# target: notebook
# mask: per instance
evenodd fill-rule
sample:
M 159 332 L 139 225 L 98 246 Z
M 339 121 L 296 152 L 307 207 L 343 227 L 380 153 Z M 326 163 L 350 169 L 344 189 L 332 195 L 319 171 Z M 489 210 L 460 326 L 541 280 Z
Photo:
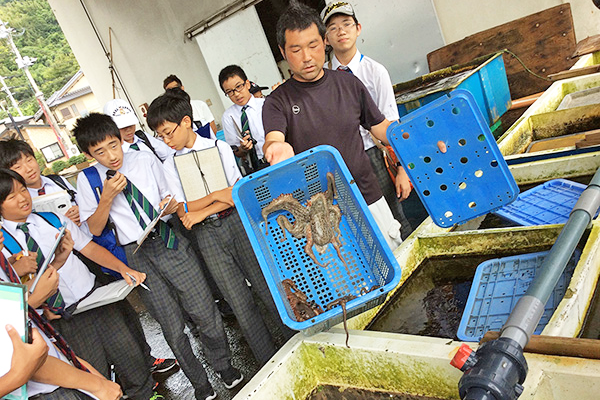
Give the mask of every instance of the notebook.
M 73 313 L 73 315 L 122 300 L 134 289 L 134 286 L 129 286 L 125 280 L 119 280 L 100 287 L 96 289 L 84 299 L 80 301 L 76 309 Z
M 177 170 L 183 189 L 186 201 L 190 202 L 204 197 L 209 193 L 229 187 L 221 160 L 217 145 L 204 150 L 192 152 L 174 157 L 175 166 Z

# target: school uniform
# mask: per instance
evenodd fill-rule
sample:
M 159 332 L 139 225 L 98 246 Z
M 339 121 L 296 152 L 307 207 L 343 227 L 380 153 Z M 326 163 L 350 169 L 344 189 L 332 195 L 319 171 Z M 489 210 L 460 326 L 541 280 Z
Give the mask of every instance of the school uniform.
M 250 290 L 246 283 L 246 279 L 251 282 L 253 288 L 276 319 L 280 321 L 273 301 L 237 211 L 233 207 L 218 214 L 210 216 L 204 221 L 194 226 L 192 230 L 209 269 L 226 301 L 231 306 L 242 331 L 258 362 L 264 365 L 275 352 L 275 346 Z M 227 144 L 221 141 L 216 142 L 229 186 L 242 177 L 236 165 L 233 153 Z M 174 163 L 174 156 L 164 162 L 165 173 L 177 200 L 182 203 L 186 199 Z M 192 148 L 185 148 L 175 153 L 181 155 L 194 151 L 198 151 L 215 146 L 214 141 L 197 136 Z
M 182 369 L 198 393 L 204 393 L 210 386 L 203 366 L 193 353 L 189 339 L 184 332 L 183 309 L 198 327 L 207 359 L 216 371 L 224 371 L 231 367 L 229 349 L 222 321 L 205 280 L 200 271 L 197 261 L 192 252 L 189 241 L 180 235 L 174 234 L 175 241 L 169 241 L 175 248 L 168 248 L 164 241 L 156 231 L 151 233 L 134 255 L 137 245 L 136 241 L 142 234 L 143 230 L 123 191 L 114 198 L 110 211 L 110 217 L 114 222 L 119 240 L 124 244 L 129 266 L 134 269 L 147 274 L 145 283 L 152 291 L 139 290 L 140 297 L 151 315 L 159 322 L 166 340 L 176 357 Z M 158 211 L 160 201 L 170 193 L 161 165 L 154 155 L 144 152 L 129 152 L 124 154 L 123 165 L 119 171 L 141 192 L 154 209 Z M 78 176 L 78 201 L 82 220 L 87 220 L 96 210 L 98 205 L 87 178 L 83 173 Z M 146 223 L 150 222 L 150 218 L 138 203 L 133 202 L 140 216 Z M 101 177 L 106 176 L 107 168 L 97 163 L 96 167 Z M 168 222 L 171 216 L 165 216 L 162 221 Z
M 247 115 L 250 131 L 252 136 L 257 142 L 255 146 L 258 158 L 263 160 L 264 156 L 262 149 L 265 141 L 265 134 L 262 119 L 262 110 L 265 99 L 252 96 L 245 106 L 234 104 L 227 109 L 224 113 L 221 121 L 226 142 L 232 146 L 239 146 L 240 142 L 236 127 L 243 132 L 241 121 L 242 109 L 243 107 Z
M 69 399 L 83 400 L 92 399 L 85 392 L 71 389 L 61 388 L 55 385 L 42 383 L 31 380 L 26 384 L 28 398 L 31 399 L 49 400 L 60 399 Z M 48 357 L 54 357 L 62 361 L 71 364 L 67 358 L 54 344 L 38 326 L 32 321 L 32 327 L 37 329 L 48 347 Z M 0 267 L 0 281 L 10 282 L 11 281 L 5 272 Z M 12 392 L 16 397 L 20 389 L 15 390 L 17 391 Z M 8 268 L 13 268 L 9 266 Z
M 381 113 L 390 121 L 400 120 L 392 83 L 388 71 L 384 66 L 371 58 L 362 54 L 358 50 L 347 66 L 342 65 L 334 54 L 331 60 L 331 69 L 338 70 L 345 70 L 355 75 L 365 86 Z M 360 132 L 363 142 L 364 148 L 368 156 L 382 191 L 395 219 L 401 224 L 401 233 L 403 240 L 411 234 L 412 228 L 404 213 L 402 205 L 397 198 L 395 185 L 390 178 L 382 152 L 377 147 L 369 131 L 359 125 Z
M 40 188 L 35 188 L 27 187 L 28 190 L 32 198 L 35 198 L 45 194 L 49 194 L 65 190 L 58 185 L 51 179 L 47 177 L 42 175 L 41 177 L 42 185 Z M 65 179 L 61 177 L 64 184 L 69 190 L 76 192 L 75 188 Z M 73 198 L 71 202 L 72 207 L 73 206 L 77 205 Z
M 162 162 L 175 152 L 161 140 L 156 138 L 152 135 L 144 132 L 150 143 L 154 149 L 154 151 L 151 150 L 141 138 L 136 135 L 134 135 L 133 143 L 123 141 L 122 146 L 124 153 L 135 151 L 141 151 L 148 152 L 158 157 Z
M 122 384 L 124 392 L 132 399 L 148 399 L 152 394 L 153 382 L 150 373 L 149 355 L 144 352 L 143 342 L 138 335 L 138 330 L 130 327 L 138 318 L 131 318 L 136 313 L 126 301 L 121 301 L 71 316 L 64 315 L 51 323 L 65 338 L 78 356 L 86 360 L 106 378 L 110 378 L 110 365 L 113 364 Z M 64 306 L 68 314 L 73 311 L 79 301 L 89 294 L 96 285 L 94 276 L 77 256 L 70 254 L 65 263 L 59 270 L 59 290 L 64 302 Z M 54 242 L 57 229 L 37 214 L 30 214 L 26 221 L 29 234 L 37 243 L 44 257 L 51 257 L 50 251 Z M 84 233 L 71 221 L 65 217 L 59 215 L 60 220 L 67 225 L 75 244 L 74 250 L 81 251 L 92 239 Z M 17 242 L 22 248 L 26 248 L 25 234 L 14 221 L 5 220 L 3 227 Z M 3 252 L 7 258 L 11 255 L 5 245 Z
M 214 121 L 214 117 L 208 105 L 204 101 L 198 100 L 191 100 L 190 103 L 192 107 L 192 118 L 194 125 L 193 130 L 202 136 L 212 139 L 216 139 L 215 132 L 213 132 L 211 126 L 210 128 L 210 123 Z

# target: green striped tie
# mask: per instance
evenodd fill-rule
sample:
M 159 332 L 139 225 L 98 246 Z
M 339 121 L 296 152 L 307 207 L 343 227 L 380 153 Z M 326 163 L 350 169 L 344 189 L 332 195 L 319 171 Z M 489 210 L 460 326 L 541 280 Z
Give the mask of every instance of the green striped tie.
M 27 249 L 32 252 L 37 252 L 36 262 L 39 270 L 45 260 L 45 258 L 36 241 L 31 236 L 29 232 L 28 223 L 22 223 L 17 226 L 23 232 L 25 236 Z M 62 314 L 65 307 L 64 300 L 59 290 L 54 295 L 50 296 L 46 301 L 46 303 L 50 311 L 55 314 Z
M 140 151 L 139 145 L 136 143 L 134 143 L 129 146 L 129 147 L 134 150 L 139 151 Z
M 159 214 L 148 200 L 131 181 L 127 180 L 127 184 L 125 189 L 123 192 L 132 210 L 142 229 L 145 229 L 147 225 L 141 216 L 138 207 L 134 204 L 136 203 L 140 206 L 146 215 L 153 221 Z M 178 245 L 178 240 L 175 234 L 165 221 L 159 220 L 158 225 L 158 232 L 168 249 L 177 249 Z

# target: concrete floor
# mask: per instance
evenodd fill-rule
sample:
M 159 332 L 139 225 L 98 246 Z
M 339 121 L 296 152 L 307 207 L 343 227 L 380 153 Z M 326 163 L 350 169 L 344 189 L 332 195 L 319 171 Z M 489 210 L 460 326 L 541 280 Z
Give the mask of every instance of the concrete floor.
M 218 400 L 229 400 L 261 369 L 242 335 L 238 324 L 234 317 L 224 318 L 224 324 L 229 343 L 232 356 L 232 363 L 234 367 L 241 371 L 245 378 L 242 383 L 232 390 L 228 390 L 212 368 L 206 362 L 199 340 L 186 330 L 186 334 L 190 337 L 193 350 L 201 361 L 206 370 L 210 382 L 218 395 Z M 128 299 L 140 316 L 140 320 L 145 333 L 146 339 L 152 350 L 152 356 L 159 358 L 172 358 L 173 354 L 162 334 L 161 328 L 157 321 L 153 319 L 145 309 L 135 290 L 128 297 Z M 183 372 L 179 370 L 161 383 L 157 391 L 167 400 L 180 400 L 195 399 L 193 387 Z M 275 339 L 278 348 L 284 344 L 284 338 L 279 334 Z M 273 332 L 274 321 L 266 320 L 268 327 Z M 162 376 L 157 376 L 159 382 Z M 263 315 L 267 314 L 263 308 Z

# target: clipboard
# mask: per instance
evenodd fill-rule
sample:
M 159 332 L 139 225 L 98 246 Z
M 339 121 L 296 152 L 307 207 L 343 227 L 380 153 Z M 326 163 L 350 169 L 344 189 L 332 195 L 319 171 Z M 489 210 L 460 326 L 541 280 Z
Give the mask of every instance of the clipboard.
M 175 166 L 180 180 L 187 203 L 204 197 L 210 193 L 216 191 L 229 187 L 217 145 L 212 147 L 198 151 L 192 151 L 183 155 L 175 155 L 174 160 Z
M 30 289 L 30 293 L 33 293 L 41 277 L 44 273 L 50 263 L 51 256 L 53 255 L 66 231 L 66 226 L 64 223 L 59 230 L 58 235 L 52 247 L 48 257 L 45 257 L 44 263 L 42 265 L 39 269 L 37 273 L 34 281 Z M 42 250 L 37 250 L 40 251 Z
M 26 344 L 29 340 L 28 324 L 27 287 L 24 285 L 5 282 L 0 282 L 0 306 L 2 310 L 0 314 L 0 377 L 10 371 L 13 352 L 12 342 L 5 329 L 5 324 L 11 324 L 17 331 Z M 22 386 L 4 397 L 4 399 L 15 400 L 23 400 L 28 399 L 26 385 Z
M 139 249 L 149 234 L 154 228 L 160 219 L 165 216 L 164 212 L 174 198 L 175 197 L 169 194 L 170 199 L 161 210 L 158 216 L 152 220 L 146 227 L 141 236 L 136 240 L 137 246 L 133 253 L 134 255 Z

